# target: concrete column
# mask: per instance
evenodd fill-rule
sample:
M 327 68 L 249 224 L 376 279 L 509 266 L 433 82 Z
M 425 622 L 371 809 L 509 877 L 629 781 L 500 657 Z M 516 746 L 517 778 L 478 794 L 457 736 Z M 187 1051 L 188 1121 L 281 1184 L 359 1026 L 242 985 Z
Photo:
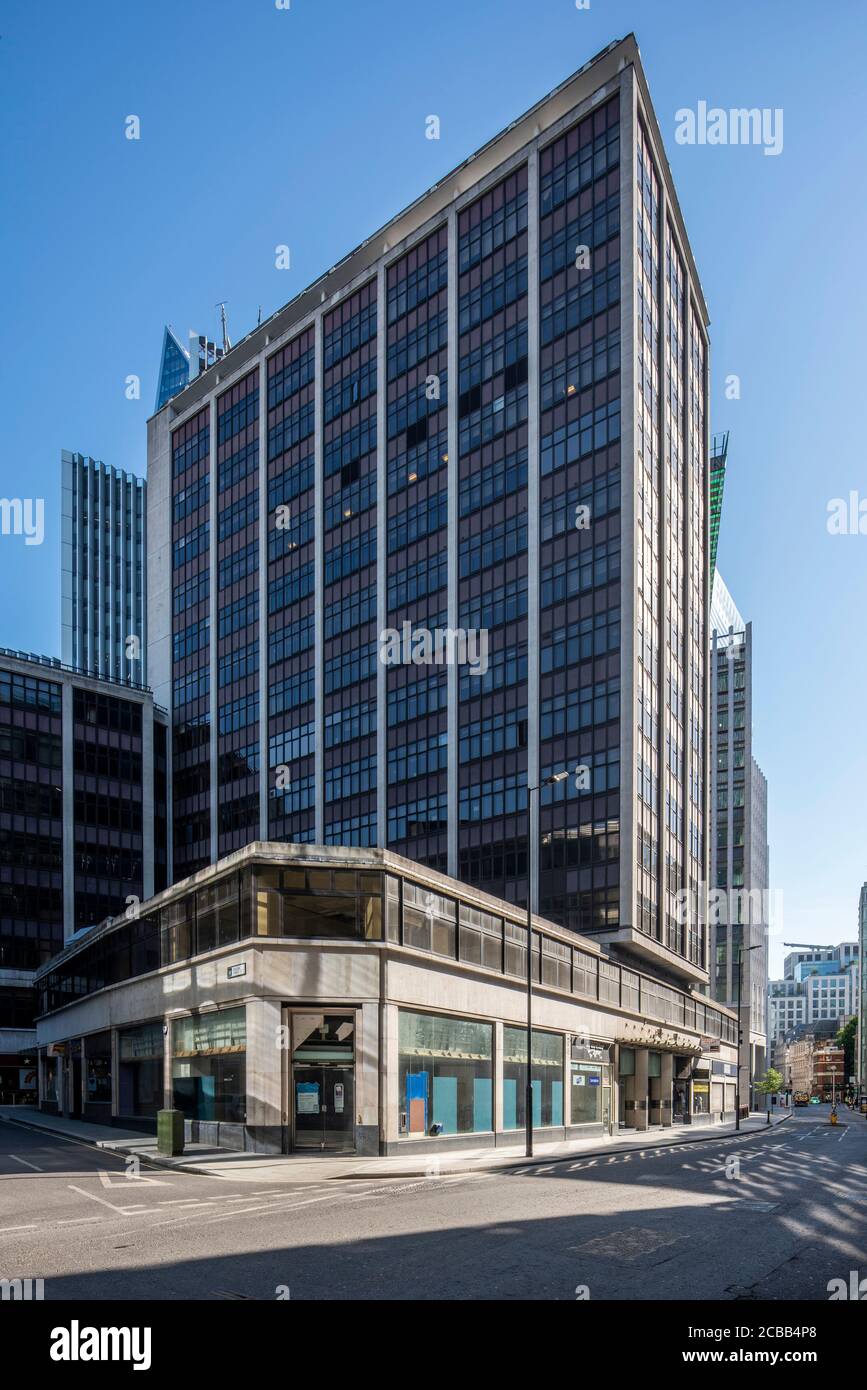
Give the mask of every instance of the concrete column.
M 267 362 L 264 354 L 259 363 L 259 447 L 258 470 L 259 522 L 258 555 L 259 657 L 259 755 L 260 759 L 259 780 L 259 838 L 267 842 L 269 834 L 269 752 L 268 729 L 269 663 L 268 562 L 268 545 L 270 528 L 272 524 L 268 503 L 267 452 L 268 428 Z
M 280 1001 L 268 998 L 248 1001 L 246 1005 L 246 1029 L 247 1039 L 246 1072 L 247 1097 L 246 1114 L 247 1143 L 257 1152 L 280 1153 L 282 1146 L 283 1078 L 280 1033 L 282 1007 Z
M 120 1053 L 118 1032 L 117 1028 L 111 1028 L 111 1115 L 115 1117 L 120 1114 L 119 1103 L 119 1053 Z
M 637 125 L 637 90 L 634 69 L 631 65 L 620 74 L 620 236 L 621 398 L 623 405 L 621 421 L 621 534 L 622 538 L 620 679 L 621 683 L 621 748 L 619 894 L 621 925 L 632 926 L 634 918 L 636 841 L 635 836 L 636 778 L 635 727 L 636 660 L 635 653 L 635 389 L 635 214 L 636 191 L 635 168 L 635 137 Z
M 320 310 L 316 316 L 314 330 L 315 375 L 314 380 L 314 494 L 315 524 L 314 560 L 315 570 L 314 613 L 314 649 L 315 683 L 314 708 L 315 736 L 314 764 L 315 802 L 314 842 L 321 845 L 324 840 L 324 609 L 323 583 L 324 563 L 324 404 L 323 381 L 323 316 Z
M 528 411 L 527 574 L 527 647 L 528 665 L 527 688 L 528 722 L 527 787 L 538 786 L 540 777 L 540 640 L 539 635 L 540 571 L 540 467 L 539 358 L 540 335 L 539 194 L 538 148 L 534 146 L 528 158 L 528 297 L 527 320 L 528 344 Z M 527 890 L 533 912 L 539 911 L 539 799 L 530 797 L 528 789 L 529 830 L 533 851 L 533 874 Z
M 356 1147 L 357 1153 L 375 1156 L 379 1153 L 378 1119 L 380 1078 L 379 1037 L 379 1006 L 377 1000 L 371 1000 L 364 1003 L 356 1012 L 355 1055 L 355 1113 L 354 1117 Z
M 673 1072 L 673 1053 L 663 1051 L 661 1061 L 660 1094 L 661 1103 L 660 1118 L 663 1126 L 669 1128 L 672 1124 L 672 1094 Z
M 75 929 L 74 904 L 75 890 L 74 841 L 74 801 L 73 686 L 70 680 L 66 679 L 62 682 L 61 692 L 62 706 L 62 809 L 63 813 L 62 834 L 63 914 L 64 942 L 68 941 Z
M 217 416 L 216 399 L 212 395 L 209 404 L 209 670 L 210 764 L 209 784 L 210 804 L 210 859 L 213 864 L 218 859 L 218 573 L 217 554 L 218 550 L 217 429 Z
M 141 705 L 142 721 L 142 795 L 143 899 L 147 900 L 154 895 L 154 815 L 155 807 L 154 784 L 154 702 L 149 698 Z
M 380 1068 L 380 1083 L 385 1085 L 385 1101 L 380 1140 L 381 1150 L 385 1144 L 393 1144 L 399 1137 L 399 1114 L 405 1102 L 399 1091 L 399 1056 L 398 1009 L 395 1004 L 385 1003 L 383 1007 L 383 1039 L 384 1061 Z
M 447 477 L 448 626 L 452 631 L 458 628 L 458 498 L 459 494 L 458 419 L 459 379 L 458 226 L 457 209 L 453 205 L 448 215 L 448 277 L 447 300 L 448 331 L 447 362 L 448 386 L 447 419 L 448 454 Z M 448 742 L 447 798 L 448 808 L 447 853 L 447 872 L 454 877 L 458 875 L 459 857 L 459 780 L 458 759 L 459 737 L 459 677 L 456 665 L 450 664 L 447 671 L 447 720 Z
M 493 1067 L 492 1071 L 493 1083 L 492 1111 L 494 1135 L 503 1133 L 503 1074 L 504 1070 L 503 1061 L 503 1022 L 497 1019 L 493 1026 Z
M 633 1118 L 631 1127 L 641 1130 L 646 1130 L 648 1125 L 648 1051 L 644 1048 L 635 1048 L 635 1075 L 631 1078 L 632 1084 L 632 1097 L 633 1105 L 632 1112 Z
M 377 797 L 377 846 L 387 848 L 387 667 L 379 657 L 379 639 L 387 624 L 387 569 L 388 501 L 387 478 L 387 268 L 380 262 L 377 275 L 377 394 L 376 555 L 377 662 L 376 679 L 377 731 L 376 735 Z

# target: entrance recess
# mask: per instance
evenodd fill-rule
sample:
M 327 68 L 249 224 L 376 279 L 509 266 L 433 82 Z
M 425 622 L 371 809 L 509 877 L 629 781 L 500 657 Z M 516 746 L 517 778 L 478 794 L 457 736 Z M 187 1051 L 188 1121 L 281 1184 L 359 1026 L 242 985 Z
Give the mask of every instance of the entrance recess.
M 323 1013 L 296 1013 L 292 1015 L 292 1101 L 294 1149 L 320 1152 L 355 1151 L 354 1041 L 355 1013 Z

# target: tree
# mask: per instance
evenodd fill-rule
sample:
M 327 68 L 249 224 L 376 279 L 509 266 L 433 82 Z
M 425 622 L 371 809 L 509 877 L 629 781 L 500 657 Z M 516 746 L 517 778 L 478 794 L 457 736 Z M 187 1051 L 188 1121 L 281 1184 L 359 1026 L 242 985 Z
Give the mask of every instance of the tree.
M 773 1068 L 769 1068 L 762 1079 L 756 1083 L 756 1088 L 757 1092 L 765 1096 L 769 1096 L 778 1092 L 782 1089 L 784 1079 L 781 1073 L 777 1070 Z M 769 1107 L 767 1114 L 768 1116 L 768 1122 L 770 1125 L 771 1112 Z
M 855 1048 L 857 1028 L 857 1018 L 853 1015 L 839 1031 L 835 1040 L 838 1047 L 842 1047 L 844 1051 L 844 1088 L 848 1088 L 848 1078 L 855 1073 Z

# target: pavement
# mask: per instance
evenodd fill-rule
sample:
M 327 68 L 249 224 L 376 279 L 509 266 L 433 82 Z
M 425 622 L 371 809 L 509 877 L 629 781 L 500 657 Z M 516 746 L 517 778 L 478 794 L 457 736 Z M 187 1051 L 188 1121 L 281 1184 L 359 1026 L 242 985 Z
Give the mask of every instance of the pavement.
M 867 1119 L 847 1111 L 835 1128 L 828 1123 L 828 1106 L 794 1112 L 778 1124 L 743 1126 L 739 1135 L 708 1128 L 699 1142 L 644 1135 L 641 1148 L 613 1143 L 602 1153 L 549 1156 L 541 1151 L 518 1166 L 409 1179 L 292 1180 L 298 1166 L 283 1161 L 274 1179 L 255 1166 L 251 1182 L 216 1163 L 206 1173 L 131 1163 L 129 1153 L 0 1119 L 0 1279 L 43 1278 L 45 1301 L 184 1300 L 463 1300 L 822 1301 L 867 1275 Z M 792 1314 L 768 1310 L 769 1326 L 791 1323 Z
M 792 1110 L 771 1111 L 771 1127 L 764 1112 L 751 1114 L 737 1130 L 734 1123 L 723 1125 L 682 1126 L 556 1142 L 537 1141 L 534 1145 L 534 1160 L 527 1160 L 523 1136 L 514 1145 L 463 1150 L 459 1152 L 437 1151 L 433 1143 L 427 1153 L 368 1157 L 352 1155 L 264 1155 L 226 1150 L 195 1143 L 187 1145 L 182 1155 L 169 1157 L 158 1153 L 156 1138 L 136 1132 L 43 1114 L 32 1107 L 0 1107 L 0 1119 L 62 1138 L 69 1138 L 120 1154 L 133 1155 L 151 1166 L 221 1177 L 240 1182 L 282 1182 L 318 1184 L 327 1180 L 414 1179 L 488 1172 L 520 1168 L 533 1161 L 564 1162 L 577 1157 L 612 1155 L 661 1147 L 670 1148 L 774 1128 L 791 1117 Z

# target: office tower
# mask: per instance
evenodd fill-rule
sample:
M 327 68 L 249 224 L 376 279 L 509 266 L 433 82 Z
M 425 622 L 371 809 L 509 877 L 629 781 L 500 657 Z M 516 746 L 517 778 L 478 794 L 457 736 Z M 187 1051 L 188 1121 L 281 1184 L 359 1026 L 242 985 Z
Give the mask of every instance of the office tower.
M 786 1037 L 802 1025 L 809 1028 L 819 1023 L 828 1023 L 838 1031 L 850 1017 L 857 1015 L 859 1006 L 860 976 L 859 942 L 851 941 L 828 947 L 805 948 L 789 952 L 784 959 L 784 979 L 768 981 L 768 1040 Z
M 858 1027 L 856 1043 L 856 1068 L 857 1080 L 862 1096 L 867 1092 L 867 882 L 860 889 L 859 904 L 859 958 Z
M 170 326 L 165 326 L 156 396 L 155 411 L 159 411 L 169 399 L 186 386 L 190 378 L 191 357 L 189 352 L 181 343 Z
M 63 666 L 58 660 L 0 649 L 0 1063 L 30 1044 L 17 1035 L 33 1027 L 33 971 L 56 954 L 77 931 L 128 909 L 166 886 L 166 712 L 155 707 L 151 693 L 112 681 L 91 679 Z
M 712 582 L 716 568 L 716 564 L 729 439 L 729 431 L 713 435 L 711 450 L 709 504 L 709 571 Z
M 171 708 L 174 881 L 256 838 L 389 848 L 517 904 L 527 899 L 527 787 L 564 768 L 581 774 L 544 789 L 533 822 L 533 900 L 543 914 L 680 983 L 705 983 L 708 540 L 707 311 L 634 38 L 608 48 L 197 377 L 148 423 L 149 667 L 157 698 Z M 379 656 L 388 633 L 401 639 L 387 665 Z
M 769 901 L 769 854 L 767 838 L 767 782 L 752 753 L 752 624 L 744 622 L 718 571 L 714 575 L 711 615 L 711 870 L 709 910 L 712 997 L 740 1010 L 742 1033 L 741 1065 L 752 1086 L 767 1070 L 767 1005 Z
M 62 489 L 61 576 L 61 651 L 63 663 L 98 677 L 146 685 L 147 634 L 144 562 L 146 539 L 146 480 L 82 455 L 63 450 L 61 455 Z

